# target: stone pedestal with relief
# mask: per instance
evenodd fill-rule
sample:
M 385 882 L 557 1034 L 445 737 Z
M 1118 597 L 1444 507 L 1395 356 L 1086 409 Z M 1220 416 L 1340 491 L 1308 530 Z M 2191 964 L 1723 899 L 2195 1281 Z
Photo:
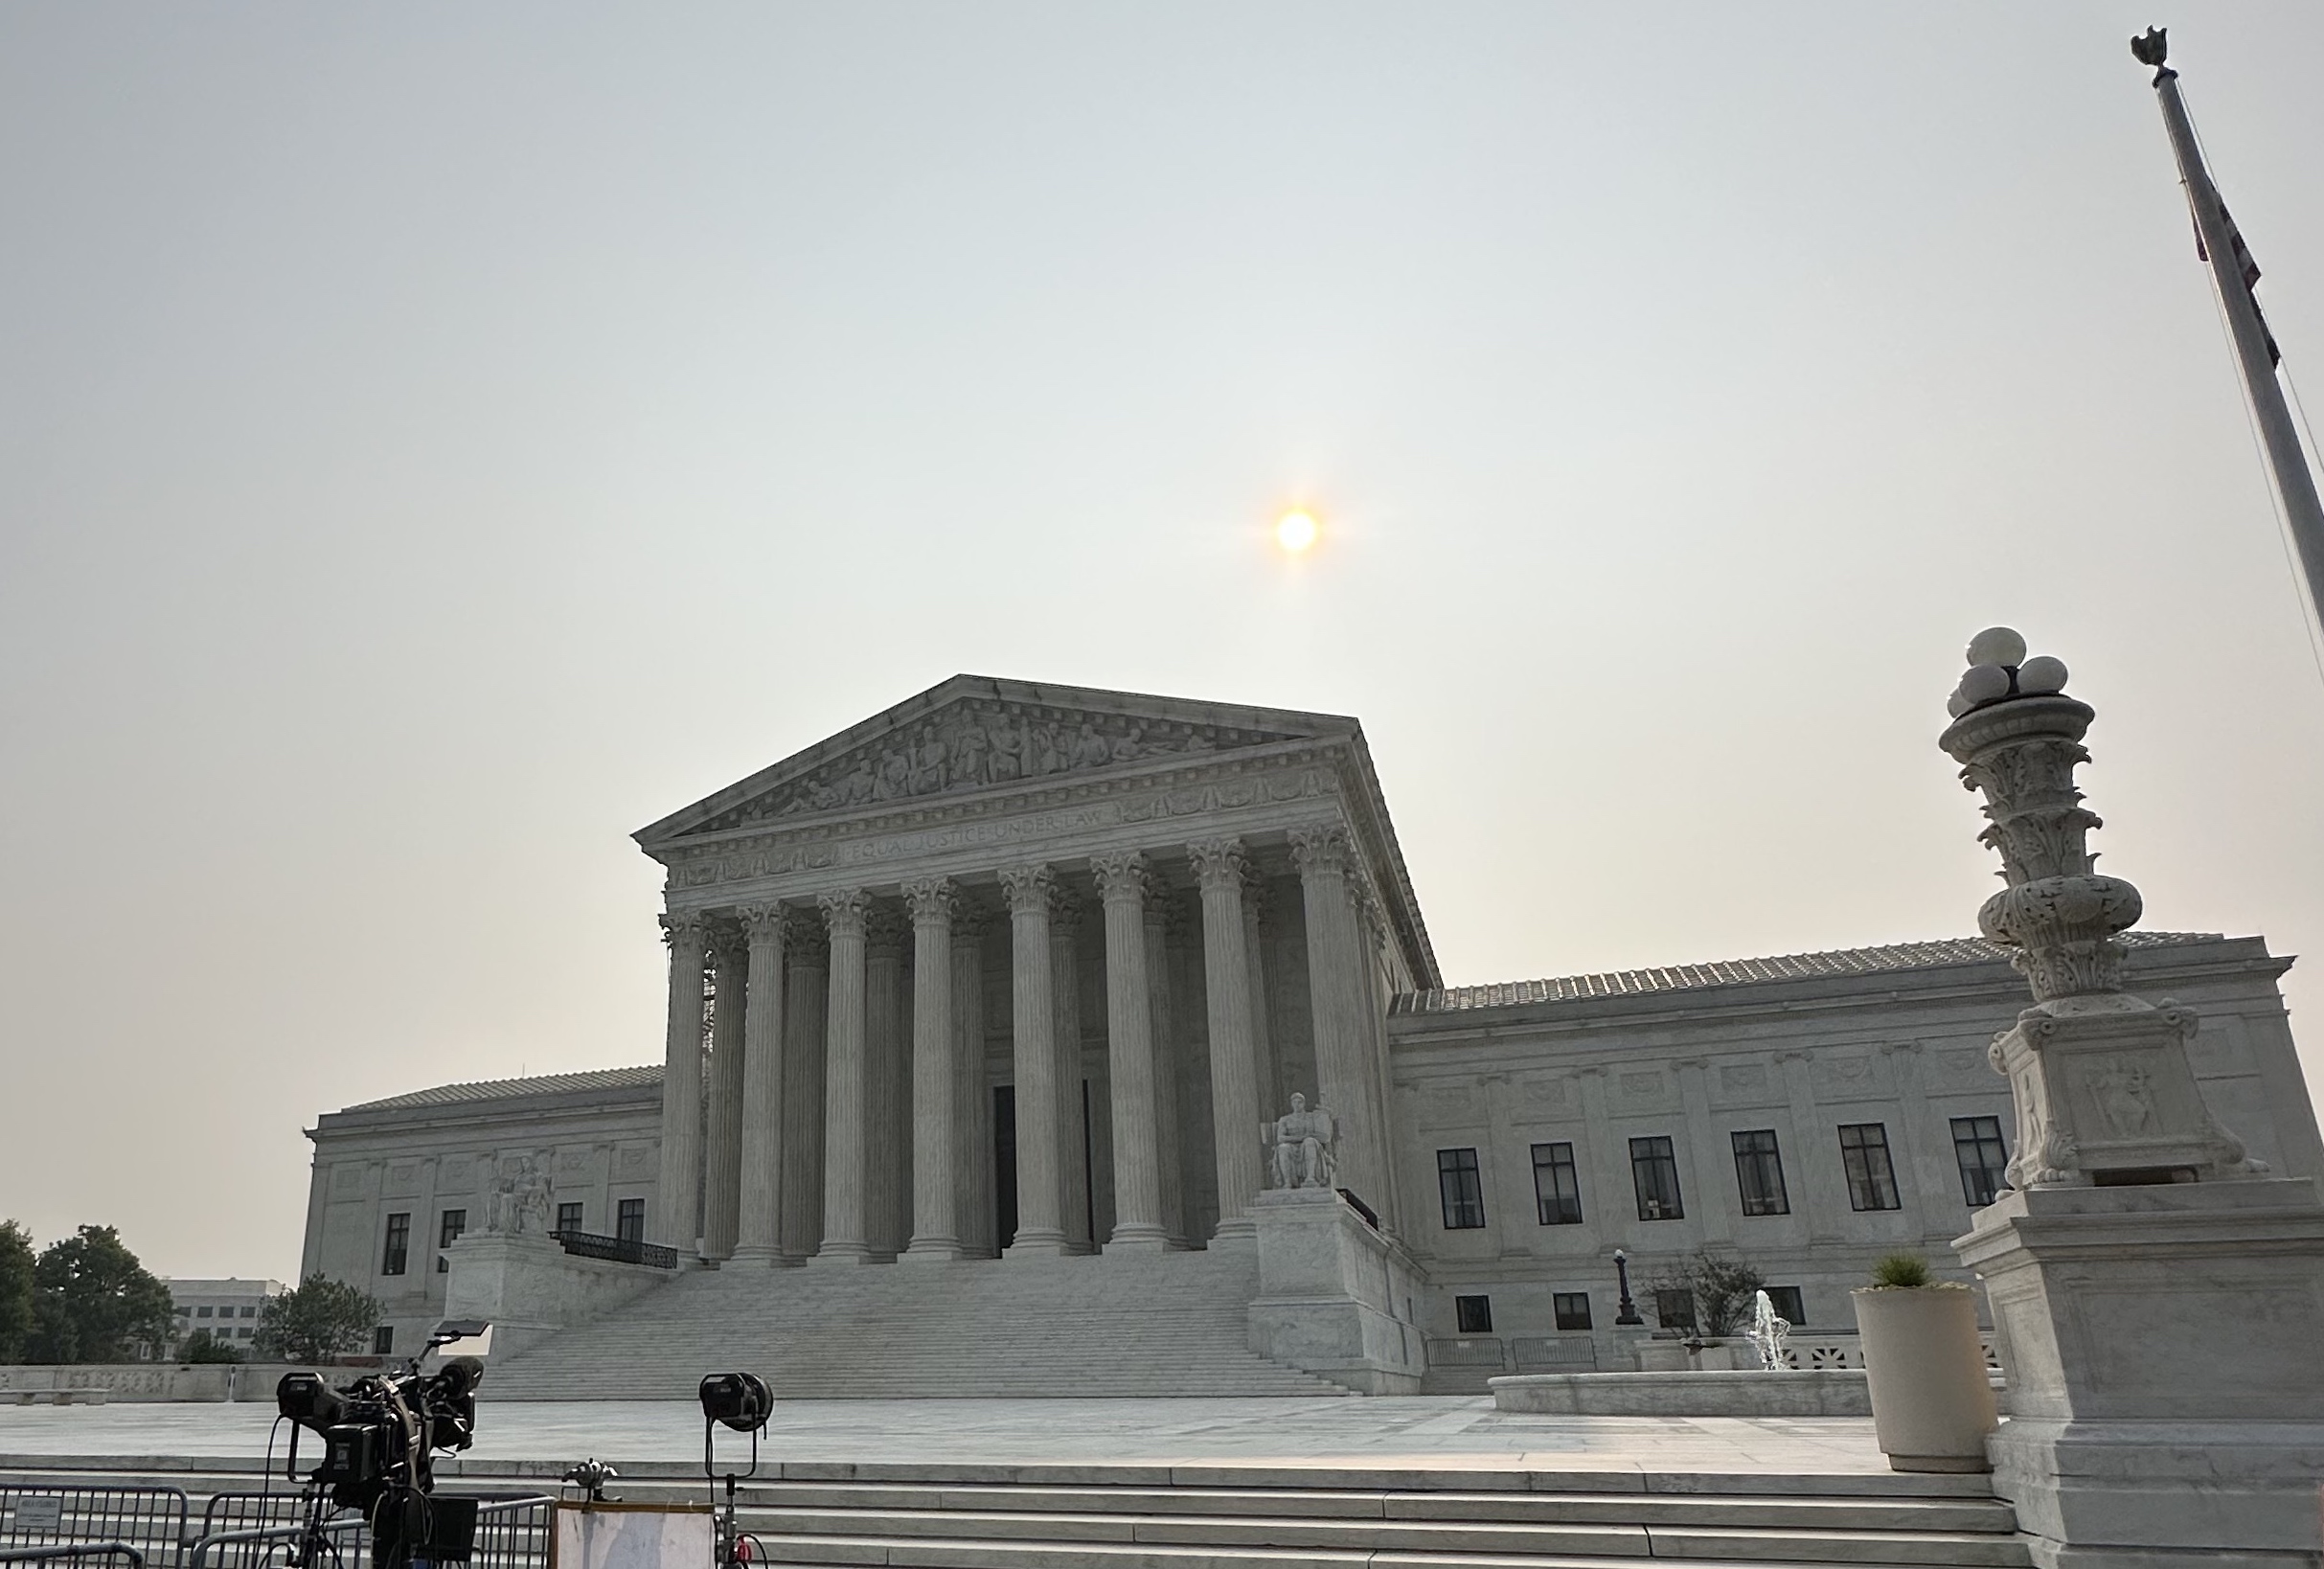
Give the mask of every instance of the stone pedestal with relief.
M 1975 640 L 1942 743 L 1981 795 L 2006 886 L 1979 911 L 1983 934 L 2009 948 L 2037 999 L 1989 1053 L 2011 1084 L 2017 1130 L 2005 1191 L 1954 1247 L 1985 1283 L 2011 1390 L 2011 1419 L 1990 1442 L 1996 1491 L 2013 1502 L 2042 1565 L 2255 1569 L 2319 1562 L 2319 1483 L 2324 1481 L 2324 1206 L 2313 1181 L 2273 1178 L 2208 1111 L 2186 1051 L 2200 1022 L 2189 1010 L 2124 992 L 2116 937 L 2143 913 L 2135 887 L 2095 871 L 2085 833 L 2099 825 L 2073 781 L 2093 710 L 2063 694 L 2065 670 L 2056 659 L 2028 659 L 2022 638 L 1997 628 Z
M 1413 1316 L 1426 1279 L 1404 1250 L 1328 1186 L 1270 1190 L 1258 1195 L 1249 1213 L 1256 1229 L 1261 1287 L 1249 1309 L 1250 1347 L 1260 1354 L 1367 1394 L 1418 1394 L 1425 1365 L 1424 1338 Z

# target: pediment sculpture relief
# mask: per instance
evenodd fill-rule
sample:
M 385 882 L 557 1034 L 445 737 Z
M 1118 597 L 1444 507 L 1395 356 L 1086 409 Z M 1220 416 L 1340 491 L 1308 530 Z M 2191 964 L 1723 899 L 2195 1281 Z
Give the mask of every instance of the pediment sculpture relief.
M 824 764 L 703 825 L 706 831 L 806 813 L 839 810 L 887 801 L 966 790 L 1046 776 L 1110 767 L 1170 755 L 1194 755 L 1292 739 L 1288 736 L 1218 726 L 993 702 L 963 701 Z

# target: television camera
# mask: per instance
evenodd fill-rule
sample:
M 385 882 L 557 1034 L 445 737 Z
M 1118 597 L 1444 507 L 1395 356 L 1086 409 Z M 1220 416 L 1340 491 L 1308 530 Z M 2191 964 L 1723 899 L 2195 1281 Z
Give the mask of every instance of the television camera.
M 432 1454 L 469 1448 L 476 1420 L 475 1391 L 484 1374 L 480 1354 L 490 1348 L 490 1326 L 479 1321 L 448 1321 L 435 1330 L 422 1353 L 397 1369 L 361 1376 L 335 1388 L 311 1371 L 286 1374 L 277 1384 L 278 1414 L 294 1424 L 285 1474 L 306 1484 L 309 1493 L 308 1532 L 294 1561 L 306 1567 L 322 1542 L 321 1521 L 332 1509 L 359 1510 L 373 1530 L 377 1569 L 415 1562 L 465 1561 L 473 1536 L 475 1501 L 433 1498 Z M 312 1430 L 324 1443 L 322 1463 L 302 1478 L 297 1471 L 299 1430 Z M 422 1363 L 438 1351 L 446 1353 L 436 1371 L 422 1374 Z

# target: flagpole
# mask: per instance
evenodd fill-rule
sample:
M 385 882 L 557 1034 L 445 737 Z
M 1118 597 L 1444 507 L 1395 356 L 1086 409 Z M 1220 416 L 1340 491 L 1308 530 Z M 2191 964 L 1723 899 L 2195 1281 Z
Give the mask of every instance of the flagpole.
M 2207 171 L 2177 84 L 2177 73 L 2164 64 L 2164 34 L 2152 29 L 2144 38 L 2132 39 L 2133 56 L 2156 68 L 2153 83 L 2221 302 L 2226 314 L 2237 357 L 2261 433 L 2262 443 L 2288 522 L 2318 625 L 2324 627 L 2324 509 L 2277 376 L 2269 336 L 2244 273 L 2238 240 Z

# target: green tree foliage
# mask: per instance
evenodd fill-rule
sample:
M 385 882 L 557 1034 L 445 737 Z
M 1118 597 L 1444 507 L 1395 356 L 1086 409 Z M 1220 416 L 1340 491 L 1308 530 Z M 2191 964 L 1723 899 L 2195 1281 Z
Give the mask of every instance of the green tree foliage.
M 13 1363 L 22 1358 L 34 1323 L 34 1252 L 29 1231 L 14 1220 L 0 1221 L 0 1363 Z
M 227 1363 L 243 1361 L 242 1353 L 234 1343 L 218 1336 L 206 1328 L 193 1331 L 178 1348 L 176 1360 L 186 1363 Z
M 308 1276 L 296 1289 L 271 1299 L 263 1308 L 253 1342 L 253 1355 L 263 1360 L 313 1363 L 363 1349 L 380 1315 L 379 1303 L 352 1286 L 318 1273 Z
M 28 1359 L 38 1363 L 112 1362 L 134 1359 L 141 1345 L 165 1345 L 173 1331 L 172 1303 L 166 1285 L 145 1270 L 112 1227 L 81 1226 L 73 1237 L 61 1239 L 40 1253 L 34 1267 L 34 1321 Z

